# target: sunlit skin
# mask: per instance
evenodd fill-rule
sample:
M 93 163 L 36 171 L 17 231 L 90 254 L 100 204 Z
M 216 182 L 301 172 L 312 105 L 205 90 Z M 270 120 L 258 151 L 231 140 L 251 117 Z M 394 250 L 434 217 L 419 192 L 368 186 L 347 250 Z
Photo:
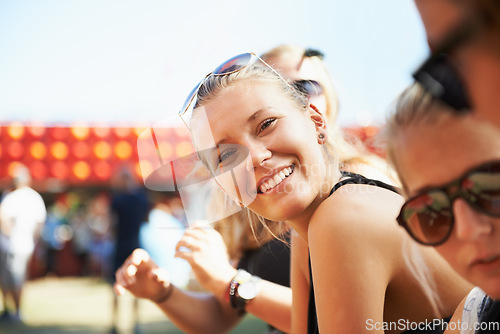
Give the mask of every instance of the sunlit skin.
M 471 40 L 457 47 L 451 54 L 454 64 L 464 81 L 474 108 L 474 116 L 488 120 L 500 127 L 500 113 L 498 109 L 500 102 L 500 95 L 498 91 L 500 87 L 500 51 L 492 46 L 494 42 L 485 37 L 484 29 Z M 436 49 L 447 35 L 456 27 L 466 20 L 467 14 L 471 11 L 461 7 L 460 2 L 449 0 L 416 0 L 415 2 L 422 18 L 425 28 L 430 49 Z
M 490 123 L 467 116 L 462 118 L 448 117 L 437 122 L 427 122 L 409 127 L 397 140 L 399 144 L 396 149 L 396 161 L 401 177 L 410 196 L 417 194 L 421 188 L 444 185 L 456 179 L 472 168 L 487 162 L 500 159 L 500 131 Z M 457 272 L 472 283 L 480 287 L 493 298 L 500 299 L 500 219 L 491 217 L 480 213 L 471 208 L 463 199 L 457 199 L 453 205 L 453 212 L 455 219 L 455 226 L 451 236 L 445 243 L 435 248 L 451 265 Z M 482 264 L 476 261 L 488 259 L 496 256 L 493 260 Z
M 327 181 L 325 154 L 322 146 L 327 137 L 323 117 L 311 107 L 306 111 L 300 109 L 288 99 L 283 97 L 276 85 L 253 81 L 238 82 L 227 89 L 193 113 L 206 112 L 210 127 L 194 120 L 193 129 L 201 142 L 210 141 L 212 136 L 215 144 L 231 143 L 245 146 L 249 151 L 257 184 L 252 187 L 259 187 L 270 175 L 274 175 L 278 170 L 288 167 L 293 168 L 293 173 L 273 189 L 264 193 L 259 192 L 254 200 L 248 207 L 260 215 L 275 221 L 287 221 L 302 229 L 306 228 L 312 214 L 329 192 L 334 180 Z M 233 182 L 228 178 L 224 178 L 221 185 L 230 188 L 233 184 L 225 185 L 224 182 Z M 317 137 L 323 132 L 323 140 Z

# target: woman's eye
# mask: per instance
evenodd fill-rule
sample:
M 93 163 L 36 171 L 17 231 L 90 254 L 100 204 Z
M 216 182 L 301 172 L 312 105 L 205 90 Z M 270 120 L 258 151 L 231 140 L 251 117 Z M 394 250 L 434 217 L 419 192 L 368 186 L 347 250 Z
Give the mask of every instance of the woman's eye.
M 271 119 L 267 119 L 261 123 L 258 133 L 262 132 L 263 131 L 274 123 L 277 120 L 274 118 L 269 118 Z
M 234 154 L 234 151 L 225 151 L 224 153 L 223 151 L 219 157 L 218 162 L 220 164 L 222 163 L 233 154 Z

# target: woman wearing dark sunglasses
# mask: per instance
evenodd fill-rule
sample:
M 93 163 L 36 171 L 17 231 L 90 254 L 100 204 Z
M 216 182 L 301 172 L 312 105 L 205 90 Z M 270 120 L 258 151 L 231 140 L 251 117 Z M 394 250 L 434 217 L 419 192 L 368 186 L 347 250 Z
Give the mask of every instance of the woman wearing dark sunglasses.
M 201 160 L 230 199 L 248 208 L 257 215 L 263 224 L 282 221 L 293 228 L 295 236 L 292 245 L 292 286 L 293 294 L 292 333 L 330 333 L 401 332 L 434 319 L 433 306 L 403 258 L 401 250 L 406 236 L 392 223 L 402 200 L 392 186 L 354 174 L 340 172 L 334 155 L 335 145 L 329 142 L 325 119 L 300 91 L 288 83 L 275 71 L 253 54 L 241 54 L 222 64 L 206 77 L 191 93 L 180 113 L 191 132 Z M 450 282 L 439 291 L 443 303 L 434 307 L 441 315 L 450 315 L 469 288 L 431 249 L 421 249 L 419 254 L 433 271 L 433 276 L 438 283 Z M 228 290 L 229 300 L 233 300 L 239 285 L 237 280 L 230 283 Z M 173 303 L 178 296 L 175 289 L 167 303 Z
M 416 79 L 431 93 L 445 102 L 460 112 L 468 112 L 472 106 L 473 113 L 500 126 L 500 96 L 498 92 L 500 85 L 500 2 L 496 0 L 415 0 L 426 30 L 428 40 L 432 53 L 427 61 L 415 74 Z
M 417 243 L 434 247 L 460 275 L 481 288 L 490 297 L 483 300 L 475 289 L 464 303 L 457 312 L 458 319 L 454 319 L 449 323 L 456 325 L 458 320 L 468 321 L 468 327 L 478 326 L 484 330 L 475 333 L 500 333 L 500 309 L 499 305 L 500 291 L 500 130 L 489 122 L 476 119 L 469 115 L 458 115 L 451 112 L 448 107 L 425 92 L 419 85 L 415 84 L 403 93 L 398 99 L 395 112 L 388 121 L 387 128 L 388 154 L 400 176 L 408 198 L 400 211 L 398 222 Z M 481 313 L 479 319 L 470 317 L 475 313 L 474 300 Z

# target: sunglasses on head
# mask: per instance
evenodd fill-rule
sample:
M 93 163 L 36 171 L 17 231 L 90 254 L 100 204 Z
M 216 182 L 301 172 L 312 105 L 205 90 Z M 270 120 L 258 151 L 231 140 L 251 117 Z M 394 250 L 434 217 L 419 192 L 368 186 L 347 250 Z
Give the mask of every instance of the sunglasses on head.
M 291 86 L 309 98 L 318 96 L 322 94 L 323 94 L 323 89 L 320 83 L 314 80 L 298 80 L 291 82 Z
M 189 129 L 188 120 L 190 119 L 191 115 L 189 111 L 192 106 L 196 104 L 195 101 L 199 90 L 210 76 L 220 76 L 227 75 L 238 72 L 245 68 L 249 65 L 259 61 L 271 70 L 282 80 L 286 83 L 279 73 L 258 56 L 253 53 L 244 53 L 229 59 L 221 64 L 211 72 L 206 75 L 204 79 L 200 81 L 190 93 L 187 98 L 183 106 L 179 112 L 179 115 Z
M 413 74 L 414 79 L 422 85 L 424 89 L 436 98 L 442 101 L 454 109 L 457 113 L 462 114 L 470 111 L 471 105 L 464 85 L 462 80 L 458 74 L 449 56 L 457 47 L 466 42 L 474 35 L 478 28 L 477 21 L 471 20 L 457 29 L 453 30 L 451 34 L 444 38 L 443 42 Z
M 493 161 L 479 166 L 467 172 L 459 178 L 442 187 L 430 188 L 421 191 L 416 195 L 407 200 L 403 206 L 397 219 L 398 223 L 405 228 L 414 240 L 425 245 L 436 246 L 444 243 L 448 239 L 452 232 L 454 224 L 453 203 L 458 198 L 465 200 L 473 209 L 480 213 L 495 217 L 500 217 L 500 161 Z

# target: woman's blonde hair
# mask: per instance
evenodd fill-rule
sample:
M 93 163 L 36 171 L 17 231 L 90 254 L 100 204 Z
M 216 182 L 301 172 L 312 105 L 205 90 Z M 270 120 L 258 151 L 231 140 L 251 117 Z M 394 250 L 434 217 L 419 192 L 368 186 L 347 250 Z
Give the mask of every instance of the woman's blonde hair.
M 403 91 L 398 97 L 392 106 L 393 110 L 388 118 L 385 126 L 380 135 L 385 143 L 386 148 L 387 160 L 393 167 L 400 177 L 403 188 L 406 189 L 404 181 L 401 176 L 403 175 L 396 158 L 396 151 L 400 136 L 405 132 L 407 128 L 417 124 L 436 122 L 443 118 L 449 117 L 453 117 L 453 112 L 449 107 L 426 91 L 419 83 L 414 83 Z
M 386 142 L 387 156 L 389 161 L 400 176 L 406 198 L 408 197 L 402 171 L 399 167 L 397 157 L 397 149 L 405 149 L 398 146 L 402 135 L 412 126 L 440 122 L 448 118 L 461 116 L 455 114 L 450 108 L 427 92 L 419 83 L 414 83 L 402 92 L 395 101 L 393 105 L 393 109 L 387 120 L 386 125 L 381 134 Z M 403 257 L 413 275 L 421 286 L 424 293 L 427 297 L 436 315 L 439 315 L 439 310 L 442 305 L 439 296 L 436 295 L 437 287 L 433 276 L 422 255 L 419 245 L 406 235 L 403 246 L 404 250 Z

